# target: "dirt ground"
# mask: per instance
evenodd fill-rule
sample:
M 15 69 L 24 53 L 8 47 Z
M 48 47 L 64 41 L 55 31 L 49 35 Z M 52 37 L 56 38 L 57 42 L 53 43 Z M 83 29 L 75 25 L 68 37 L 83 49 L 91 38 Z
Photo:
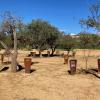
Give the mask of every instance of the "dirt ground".
M 0 67 L 4 66 L 9 68 L 8 70 L 0 72 L 0 100 L 100 100 L 100 79 L 90 74 L 88 74 L 78 73 L 74 75 L 70 75 L 68 72 L 69 68 L 69 65 L 63 64 L 63 57 L 52 57 L 34 58 L 35 57 L 32 58 L 33 64 L 31 67 L 33 71 L 31 74 L 26 74 L 24 69 L 16 73 L 11 73 L 10 70 L 10 64 L 8 65 L 0 65 Z M 92 50 L 91 53 L 88 63 L 88 68 L 97 68 L 97 59 L 98 59 L 100 55 L 100 51 L 98 50 Z M 77 50 L 76 55 L 77 63 L 77 70 L 79 70 L 83 68 L 85 68 L 85 61 L 83 58 L 83 51 L 79 50 Z M 29 54 L 29 51 L 19 51 L 18 58 L 18 63 L 24 67 L 23 59 Z M 7 56 L 6 58 L 5 56 L 5 61 L 8 60 Z M 1 53 L 3 52 L 2 50 Z

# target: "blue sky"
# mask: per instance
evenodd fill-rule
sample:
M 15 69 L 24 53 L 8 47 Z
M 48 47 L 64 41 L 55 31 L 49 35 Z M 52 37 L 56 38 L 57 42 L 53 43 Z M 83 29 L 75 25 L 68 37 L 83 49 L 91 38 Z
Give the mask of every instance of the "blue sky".
M 88 7 L 89 5 L 94 3 L 100 0 L 0 0 L 0 12 L 3 13 L 3 12 L 8 10 L 12 12 L 13 12 L 13 14 L 17 16 L 21 16 L 23 19 L 24 23 L 30 23 L 32 19 L 36 19 L 38 18 L 46 20 L 53 25 L 59 28 L 60 30 L 71 33 L 78 33 L 83 30 L 79 24 L 79 19 L 82 18 L 86 18 L 89 14 Z

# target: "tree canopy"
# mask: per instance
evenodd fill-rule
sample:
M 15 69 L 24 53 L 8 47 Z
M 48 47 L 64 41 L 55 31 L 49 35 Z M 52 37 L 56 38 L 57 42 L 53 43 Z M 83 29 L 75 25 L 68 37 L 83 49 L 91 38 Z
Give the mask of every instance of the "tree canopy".
M 61 33 L 57 28 L 50 24 L 46 21 L 39 19 L 36 20 L 32 20 L 32 22 L 26 26 L 26 27 L 25 31 L 24 31 L 22 36 L 23 40 L 29 40 L 28 43 L 31 47 L 38 50 L 42 52 L 43 50 L 48 49 L 50 48 L 52 51 L 52 56 L 59 43 L 57 42 L 59 42 L 59 38 L 61 34 Z M 25 44 L 25 41 L 24 42 Z
M 100 31 L 100 2 L 93 4 L 89 7 L 90 14 L 91 13 L 87 18 L 87 19 L 82 18 L 80 21 L 80 24 L 84 26 L 91 27 L 99 31 Z

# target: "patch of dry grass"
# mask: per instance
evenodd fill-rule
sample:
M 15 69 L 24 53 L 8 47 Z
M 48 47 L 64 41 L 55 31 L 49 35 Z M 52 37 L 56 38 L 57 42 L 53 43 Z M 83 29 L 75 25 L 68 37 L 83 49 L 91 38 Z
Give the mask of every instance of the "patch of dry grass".
M 49 58 L 43 57 L 45 58 L 32 58 L 32 61 L 35 62 L 31 67 L 35 70 L 30 74 L 25 74 L 25 70 L 24 69 L 16 73 L 12 73 L 10 72 L 10 68 L 6 71 L 0 72 L 0 100 L 100 100 L 100 80 L 92 75 L 90 74 L 79 74 L 73 75 L 73 76 L 68 74 L 69 67 L 69 63 L 68 65 L 64 65 L 63 62 L 63 58 L 61 57 L 47 57 Z M 92 51 L 91 55 L 92 54 L 93 56 L 89 58 L 88 64 L 88 68 L 97 68 L 97 57 L 92 57 L 95 56 L 96 54 L 96 56 L 100 55 L 100 51 Z M 83 56 L 83 52 L 78 50 L 76 54 L 76 59 L 78 60 L 77 69 L 85 68 L 85 64 Z M 30 52 L 28 51 L 19 51 L 18 62 L 19 60 L 20 66 L 21 64 L 24 68 L 24 62 L 23 64 L 24 57 Z M 9 65 L 5 65 L 9 67 L 10 67 L 10 63 Z M 8 58 L 5 58 L 5 62 L 7 59 Z

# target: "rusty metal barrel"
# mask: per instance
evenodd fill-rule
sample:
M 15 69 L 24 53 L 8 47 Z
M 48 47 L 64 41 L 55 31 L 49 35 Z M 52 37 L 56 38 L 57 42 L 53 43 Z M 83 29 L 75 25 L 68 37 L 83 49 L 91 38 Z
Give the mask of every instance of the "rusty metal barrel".
M 100 72 L 100 59 L 98 59 L 98 72 Z
M 70 71 L 72 75 L 76 73 L 77 61 L 76 59 L 73 59 L 69 61 L 70 65 Z
M 25 71 L 25 73 L 30 73 L 31 71 L 31 69 L 32 59 L 28 57 L 26 58 L 24 58 Z

